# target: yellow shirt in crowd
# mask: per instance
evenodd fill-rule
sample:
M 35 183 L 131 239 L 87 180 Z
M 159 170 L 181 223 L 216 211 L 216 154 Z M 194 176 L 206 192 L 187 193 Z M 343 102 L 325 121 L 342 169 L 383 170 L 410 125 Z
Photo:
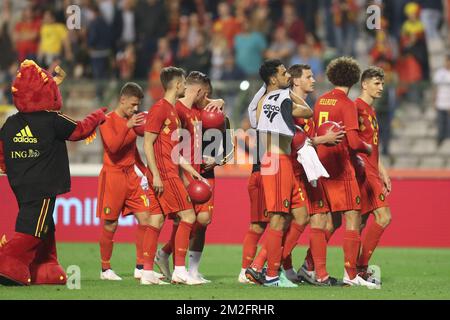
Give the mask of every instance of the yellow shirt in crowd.
M 40 51 L 45 54 L 51 54 L 58 55 L 62 52 L 63 41 L 67 38 L 67 34 L 66 25 L 59 23 L 54 23 L 50 24 L 46 24 L 42 25 L 40 32 Z

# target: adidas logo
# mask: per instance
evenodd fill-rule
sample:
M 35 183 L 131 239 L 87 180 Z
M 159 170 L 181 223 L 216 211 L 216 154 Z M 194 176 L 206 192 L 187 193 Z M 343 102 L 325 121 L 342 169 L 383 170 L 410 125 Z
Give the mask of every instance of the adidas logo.
M 26 143 L 33 144 L 38 143 L 38 139 L 33 137 L 33 135 L 28 125 L 24 128 L 25 129 L 20 130 L 20 132 L 16 134 L 17 135 L 13 138 L 13 142 L 18 143 Z
M 276 115 L 278 115 L 280 111 L 280 108 L 281 107 L 268 104 L 263 106 L 264 113 L 271 123 L 272 123 Z

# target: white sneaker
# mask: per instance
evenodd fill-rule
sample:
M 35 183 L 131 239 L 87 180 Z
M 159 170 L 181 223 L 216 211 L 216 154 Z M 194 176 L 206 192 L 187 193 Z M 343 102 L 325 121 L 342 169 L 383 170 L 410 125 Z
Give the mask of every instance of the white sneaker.
M 106 280 L 119 281 L 123 279 L 117 275 L 112 269 L 109 269 L 103 272 L 103 270 L 100 275 L 100 279 L 102 280 Z
M 343 283 L 352 286 L 364 286 L 370 289 L 381 289 L 381 286 L 367 281 L 358 275 L 353 279 L 349 279 L 349 277 L 348 276 L 344 276 L 343 281 Z
M 139 269 L 135 268 L 134 273 L 134 278 L 139 280 L 140 279 L 141 279 L 143 271 L 143 269 Z
M 241 271 L 238 277 L 238 281 L 239 283 L 248 284 L 252 284 L 254 283 L 249 280 L 248 280 L 245 274 L 245 270 Z
M 158 250 L 155 256 L 154 262 L 158 267 L 166 279 L 171 279 L 172 275 L 170 269 L 169 261 L 169 257 L 166 257 L 160 253 L 160 250 Z
M 203 283 L 201 284 L 206 284 L 211 283 L 211 281 L 204 278 L 202 274 L 198 273 L 194 274 L 189 273 L 190 276 L 196 279 L 201 281 Z
M 153 271 L 155 276 L 161 280 L 163 280 L 167 278 L 161 273 L 159 273 L 155 271 Z
M 186 271 L 177 271 L 175 270 L 172 275 L 171 282 L 174 284 L 199 285 L 204 283 L 199 279 L 197 279 L 193 277 Z
M 140 280 L 141 285 L 168 285 L 169 283 L 163 281 L 159 278 L 156 275 L 154 271 L 151 271 L 143 270 L 141 279 Z

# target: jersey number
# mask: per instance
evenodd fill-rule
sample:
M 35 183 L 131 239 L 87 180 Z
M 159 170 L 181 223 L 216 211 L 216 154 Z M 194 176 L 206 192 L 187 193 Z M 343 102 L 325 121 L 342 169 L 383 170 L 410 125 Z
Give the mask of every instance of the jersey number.
M 320 112 L 319 115 L 319 120 L 318 127 L 320 127 L 323 123 L 328 121 L 329 117 L 329 112 Z

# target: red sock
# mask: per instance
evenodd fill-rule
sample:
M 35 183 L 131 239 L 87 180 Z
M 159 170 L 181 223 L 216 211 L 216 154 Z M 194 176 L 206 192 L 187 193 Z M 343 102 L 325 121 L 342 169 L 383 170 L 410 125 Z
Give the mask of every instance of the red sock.
M 251 264 L 255 256 L 257 249 L 257 244 L 262 235 L 262 233 L 257 233 L 252 230 L 248 230 L 244 239 L 243 244 L 242 265 L 242 269 L 247 269 Z
M 144 235 L 146 230 L 146 226 L 138 225 L 136 233 L 136 237 L 135 241 L 136 247 L 136 265 L 142 265 L 144 264 L 143 247 Z
M 177 230 L 175 240 L 175 244 L 174 249 L 175 247 L 174 255 L 175 259 L 174 264 L 176 266 L 185 266 L 185 259 L 189 245 L 189 239 L 193 224 L 187 223 L 188 222 L 181 221 Z
M 313 264 L 315 267 L 316 275 L 317 279 L 321 280 L 325 280 L 329 276 L 326 269 L 327 245 L 327 243 L 324 230 L 315 228 L 311 228 L 310 233 L 310 250 L 311 256 L 313 260 Z
M 154 263 L 154 259 L 156 254 L 158 238 L 160 233 L 160 229 L 158 229 L 152 226 L 146 226 L 145 231 L 143 242 L 143 246 L 144 250 L 143 249 L 144 263 L 144 270 L 153 270 Z
M 267 261 L 268 265 L 267 274 L 268 277 L 274 277 L 278 276 L 279 269 L 282 255 L 282 245 L 283 231 L 279 231 L 269 228 L 267 231 L 267 239 L 266 243 L 267 249 Z
M 161 250 L 163 251 L 169 256 L 172 254 L 175 240 L 176 233 L 177 233 L 178 226 L 179 225 L 174 223 L 172 227 L 172 232 L 170 238 L 170 240 L 163 246 Z
M 359 231 L 353 230 L 346 230 L 344 234 L 344 240 L 343 244 L 345 268 L 350 279 L 354 279 L 357 274 L 357 270 L 356 266 L 359 253 L 360 245 L 361 241 L 360 240 L 360 236 Z
M 284 270 L 288 270 L 293 269 L 292 260 L 292 254 L 290 254 L 285 258 L 283 260 L 283 268 Z
M 315 270 L 314 261 L 310 248 L 309 247 L 305 258 L 306 266 L 308 271 L 313 271 Z M 328 230 L 322 230 L 324 233 L 326 242 L 328 243 L 333 233 Z
M 284 261 L 288 258 L 295 247 L 297 243 L 298 240 L 303 232 L 305 228 L 305 226 L 303 225 L 299 225 L 294 220 L 291 224 L 286 236 L 282 253 L 283 265 L 285 270 L 291 269 L 292 267 L 292 258 L 290 264 L 289 263 L 285 264 Z
M 113 242 L 114 232 L 111 232 L 104 229 L 102 229 L 102 232 L 100 242 L 101 265 L 103 270 L 110 269 L 111 267 L 110 260 L 112 255 L 113 249 Z
M 361 253 L 358 262 L 358 267 L 367 269 L 369 261 L 384 231 L 384 228 L 375 222 L 369 226 L 365 237 L 362 243 Z
M 252 268 L 258 271 L 261 271 L 267 259 L 267 251 L 266 242 L 264 242 L 264 243 L 261 247 L 261 248 L 259 252 L 253 261 L 251 265 Z

